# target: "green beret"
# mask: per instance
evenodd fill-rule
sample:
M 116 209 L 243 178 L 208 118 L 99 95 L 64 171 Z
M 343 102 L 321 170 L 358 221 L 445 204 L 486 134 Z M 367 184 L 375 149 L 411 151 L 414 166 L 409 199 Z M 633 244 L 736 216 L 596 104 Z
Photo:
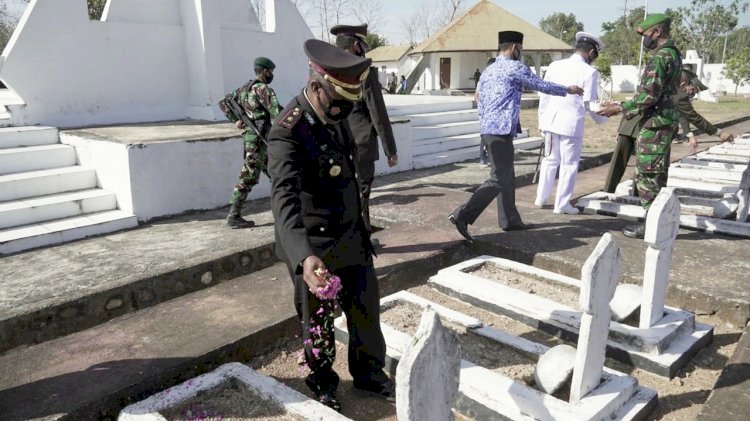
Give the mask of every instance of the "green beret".
M 265 57 L 259 57 L 255 59 L 254 64 L 255 68 L 259 68 L 270 69 L 272 70 L 276 67 L 274 63 L 269 59 Z
M 663 13 L 655 13 L 647 16 L 643 22 L 638 25 L 637 30 L 638 33 L 641 34 L 645 31 L 654 26 L 663 23 L 667 23 L 671 22 L 671 18 Z

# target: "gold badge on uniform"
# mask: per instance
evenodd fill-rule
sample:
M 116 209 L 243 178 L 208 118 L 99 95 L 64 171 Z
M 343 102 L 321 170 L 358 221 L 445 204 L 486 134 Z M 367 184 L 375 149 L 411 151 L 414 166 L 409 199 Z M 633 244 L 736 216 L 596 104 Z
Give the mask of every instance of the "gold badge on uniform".
M 337 165 L 335 165 L 331 167 L 329 171 L 330 176 L 335 177 L 341 174 L 341 167 Z

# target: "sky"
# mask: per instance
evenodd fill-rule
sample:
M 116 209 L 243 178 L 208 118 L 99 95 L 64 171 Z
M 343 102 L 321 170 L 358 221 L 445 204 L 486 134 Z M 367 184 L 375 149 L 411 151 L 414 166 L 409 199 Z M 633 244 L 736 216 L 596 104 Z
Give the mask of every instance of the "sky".
M 615 20 L 622 14 L 625 0 L 493 0 L 494 3 L 515 15 L 538 27 L 540 20 L 556 12 L 573 13 L 579 21 L 584 24 L 584 30 L 595 35 L 601 35 L 601 23 Z M 426 1 L 432 2 L 434 0 L 381 0 L 383 7 L 384 22 L 381 31 L 390 44 L 406 43 L 408 38 L 400 23 L 403 18 L 409 16 L 418 7 Z M 656 12 L 663 11 L 668 8 L 689 7 L 690 0 L 628 0 L 628 9 L 647 5 L 650 12 Z M 739 17 L 739 26 L 750 25 L 750 13 L 746 13 Z M 474 5 L 477 1 L 469 0 L 468 5 Z M 728 4 L 729 0 L 718 0 L 723 4 Z
M 538 27 L 541 19 L 556 12 L 573 13 L 584 25 L 584 30 L 595 35 L 601 35 L 601 24 L 606 21 L 612 21 L 622 14 L 625 0 L 493 0 L 494 3 L 504 8 L 511 13 Z M 382 5 L 383 23 L 378 32 L 388 40 L 390 44 L 407 43 L 408 38 L 401 25 L 401 21 L 413 13 L 417 8 L 426 3 L 431 3 L 435 0 L 381 0 Z M 656 12 L 671 8 L 683 7 L 690 5 L 690 0 L 627 0 L 628 9 L 643 6 L 648 2 L 649 11 Z M 20 16 L 26 4 L 23 0 L 0 0 L 7 5 L 9 14 L 16 14 Z M 750 25 L 750 11 L 740 16 L 739 26 Z M 477 0 L 467 0 L 468 5 L 474 5 Z M 717 0 L 721 3 L 728 4 L 730 0 Z

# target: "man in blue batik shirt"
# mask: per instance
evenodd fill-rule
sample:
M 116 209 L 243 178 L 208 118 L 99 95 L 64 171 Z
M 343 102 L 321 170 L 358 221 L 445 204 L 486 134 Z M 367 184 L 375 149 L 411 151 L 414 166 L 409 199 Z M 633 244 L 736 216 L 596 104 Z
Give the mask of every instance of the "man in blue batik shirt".
M 478 88 L 479 95 L 478 108 L 480 123 L 481 142 L 487 146 L 491 167 L 490 179 L 486 181 L 476 190 L 467 203 L 457 208 L 449 217 L 461 235 L 469 241 L 474 241 L 468 230 L 468 225 L 473 224 L 493 199 L 497 198 L 498 216 L 499 227 L 506 231 L 527 229 L 532 226 L 523 222 L 515 205 L 515 183 L 513 138 L 521 129 L 519 116 L 521 97 L 523 89 L 531 89 L 551 95 L 562 96 L 569 94 L 581 95 L 583 91 L 578 85 L 568 87 L 545 81 L 537 76 L 525 65 L 520 61 L 524 34 L 514 31 L 499 32 L 499 54 L 495 63 L 486 68 L 479 81 Z

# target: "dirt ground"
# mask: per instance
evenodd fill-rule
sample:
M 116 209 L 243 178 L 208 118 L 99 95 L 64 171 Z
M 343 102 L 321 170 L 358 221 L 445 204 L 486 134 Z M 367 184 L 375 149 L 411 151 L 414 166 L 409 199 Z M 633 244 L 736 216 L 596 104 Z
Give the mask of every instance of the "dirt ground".
M 694 108 L 705 118 L 710 122 L 715 123 L 723 122 L 750 115 L 750 101 L 741 96 L 724 96 L 719 98 L 719 103 L 709 103 L 702 101 L 693 101 Z M 618 129 L 621 117 L 617 116 L 611 118 L 606 122 L 598 126 L 589 118 L 585 118 L 584 143 L 584 148 L 594 150 L 612 150 L 615 146 Z M 538 109 L 526 109 L 521 111 L 521 127 L 530 128 L 530 135 L 539 136 L 538 123 Z M 613 98 L 617 100 L 623 100 L 627 97 L 618 94 Z
M 285 413 L 283 407 L 267 400 L 253 392 L 240 382 L 233 379 L 226 384 L 200 393 L 195 397 L 176 407 L 161 413 L 169 421 L 295 421 L 300 419 Z
M 740 328 L 725 324 L 716 316 L 698 316 L 697 321 L 715 326 L 714 339 L 712 344 L 700 352 L 671 380 L 612 361 L 607 361 L 607 366 L 634 375 L 641 384 L 657 391 L 659 395 L 659 403 L 655 411 L 649 416 L 648 420 L 693 420 L 700 411 L 729 356 L 733 351 L 742 332 Z M 362 394 L 352 388 L 351 379 L 346 368 L 346 351 L 344 346 L 338 344 L 335 368 L 342 380 L 338 391 L 344 415 L 357 420 L 396 420 L 394 403 Z M 482 320 L 485 324 L 551 347 L 562 342 L 557 338 L 544 334 L 518 322 L 468 305 L 423 285 L 409 290 L 411 292 L 445 306 Z M 248 363 L 252 367 L 283 382 L 307 395 L 313 397 L 303 382 L 304 374 L 299 372 L 296 362 L 296 354 L 300 348 L 300 338 L 295 338 L 268 353 Z M 412 315 L 413 323 L 401 322 L 401 330 L 405 325 L 414 330 L 419 319 L 417 311 L 404 306 L 397 306 Z M 404 319 L 404 315 L 393 314 L 389 315 L 384 312 L 384 318 Z M 459 420 L 466 419 L 458 415 Z

